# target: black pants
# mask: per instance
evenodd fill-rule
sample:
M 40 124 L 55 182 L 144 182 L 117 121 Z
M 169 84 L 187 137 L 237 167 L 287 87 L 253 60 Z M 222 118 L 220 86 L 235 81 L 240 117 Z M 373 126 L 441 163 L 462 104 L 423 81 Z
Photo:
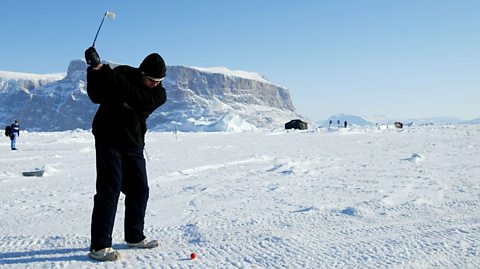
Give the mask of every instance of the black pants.
M 133 243 L 139 242 L 145 238 L 143 233 L 144 225 L 145 212 L 149 195 L 149 189 L 147 179 L 145 160 L 143 156 L 143 148 L 131 150 L 116 149 L 101 143 L 96 142 L 96 167 L 97 171 L 96 188 L 96 193 L 94 197 L 94 206 L 92 215 L 91 230 L 91 244 L 90 249 L 98 250 L 103 248 L 112 246 L 112 234 L 119 196 L 121 192 L 125 194 L 125 209 L 124 232 L 124 238 L 126 242 Z

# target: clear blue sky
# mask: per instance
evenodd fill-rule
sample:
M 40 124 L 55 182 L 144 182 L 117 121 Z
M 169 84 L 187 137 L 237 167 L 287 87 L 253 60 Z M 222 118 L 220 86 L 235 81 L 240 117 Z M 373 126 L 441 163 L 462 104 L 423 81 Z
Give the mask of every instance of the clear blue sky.
M 206 67 L 225 66 L 234 70 L 242 70 L 260 73 L 274 83 L 288 88 L 295 106 L 299 112 L 313 120 L 322 120 L 333 114 L 344 113 L 359 115 L 384 115 L 390 118 L 402 119 L 411 117 L 454 116 L 464 119 L 480 118 L 480 1 L 474 0 L 341 0 L 252 0 L 230 1 L 221 0 L 135 1 L 92 0 L 80 1 L 50 0 L 2 1 L 0 21 L 0 70 L 33 73 L 50 73 L 65 72 L 71 59 L 83 58 L 83 51 L 91 45 L 103 14 L 108 10 L 116 12 L 116 20 L 106 20 L 95 44 L 101 58 L 137 66 L 149 52 L 159 52 L 169 65 L 181 65 Z

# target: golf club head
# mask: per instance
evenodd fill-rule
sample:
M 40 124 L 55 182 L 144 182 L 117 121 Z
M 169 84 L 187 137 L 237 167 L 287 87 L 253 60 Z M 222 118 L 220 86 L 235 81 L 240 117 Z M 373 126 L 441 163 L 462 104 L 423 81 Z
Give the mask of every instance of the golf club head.
M 105 14 L 105 16 L 106 16 L 113 20 L 115 19 L 116 15 L 114 12 L 107 11 Z

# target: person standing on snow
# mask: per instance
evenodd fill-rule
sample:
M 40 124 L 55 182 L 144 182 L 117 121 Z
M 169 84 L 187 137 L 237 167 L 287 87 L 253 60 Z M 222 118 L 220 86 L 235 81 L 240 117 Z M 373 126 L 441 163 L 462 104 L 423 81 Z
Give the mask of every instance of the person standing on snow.
M 100 58 L 95 48 L 91 47 L 85 51 L 86 62 L 89 66 L 87 70 L 87 92 L 92 102 L 100 105 L 93 119 L 92 129 L 95 139 L 97 177 L 91 226 L 91 241 L 89 257 L 96 260 L 105 261 L 115 261 L 121 257 L 120 253 L 112 248 L 112 234 L 120 191 L 125 194 L 124 238 L 129 247 L 142 248 L 153 248 L 158 246 L 158 240 L 148 240 L 143 232 L 145 213 L 149 196 L 145 159 L 143 153 L 145 144 L 146 120 L 151 113 L 166 102 L 166 92 L 161 82 L 166 76 L 166 67 L 164 61 L 159 54 L 153 53 L 147 56 L 137 68 L 125 65 L 116 67 L 112 69 L 109 65 L 100 63 Z
M 11 131 L 10 135 L 11 143 L 11 150 L 17 150 L 16 146 L 17 138 L 18 138 L 20 133 L 20 129 L 19 125 L 18 120 L 14 120 L 16 121 L 11 125 Z

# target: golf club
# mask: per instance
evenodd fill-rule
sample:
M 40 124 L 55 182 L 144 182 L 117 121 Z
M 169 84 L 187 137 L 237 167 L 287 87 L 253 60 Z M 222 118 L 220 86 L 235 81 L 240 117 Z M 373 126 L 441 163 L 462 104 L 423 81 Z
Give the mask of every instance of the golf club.
M 103 24 L 105 17 L 109 17 L 110 19 L 114 20 L 116 15 L 114 12 L 106 11 L 102 19 L 99 27 L 96 33 L 92 46 L 93 48 L 95 45 L 95 43 L 98 36 L 100 30 Z

